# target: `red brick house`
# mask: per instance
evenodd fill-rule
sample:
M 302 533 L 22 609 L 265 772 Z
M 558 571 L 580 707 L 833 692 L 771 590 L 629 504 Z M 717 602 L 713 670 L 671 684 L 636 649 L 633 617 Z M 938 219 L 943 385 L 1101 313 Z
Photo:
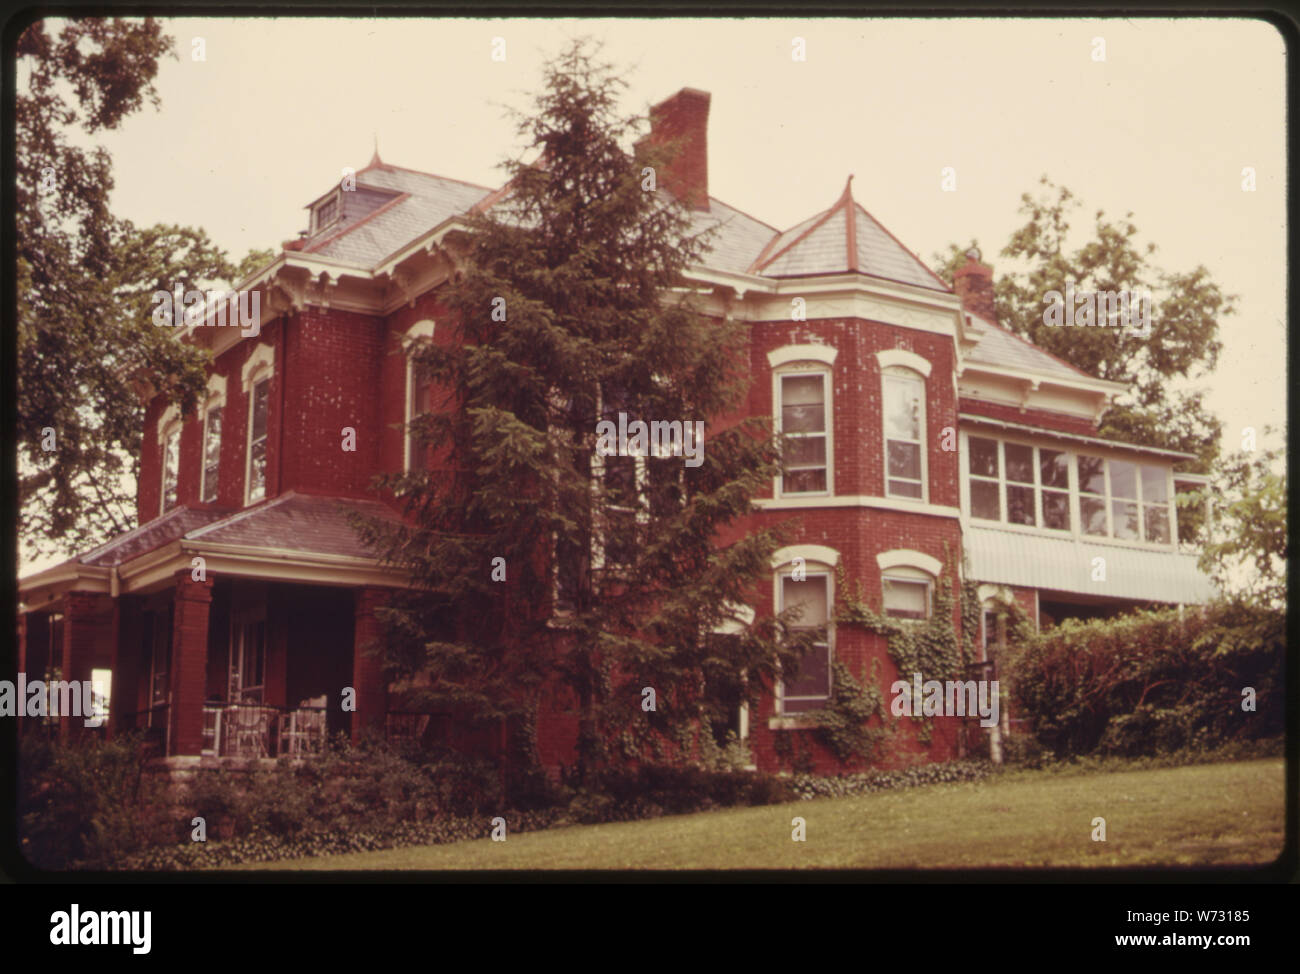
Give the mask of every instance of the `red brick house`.
M 86 554 L 20 581 L 20 668 L 29 678 L 90 679 L 94 670 L 112 671 L 110 732 L 147 728 L 170 760 L 308 753 L 328 730 L 408 732 L 428 719 L 399 713 L 367 648 L 379 635 L 374 608 L 405 579 L 380 565 L 349 528 L 348 511 L 397 511 L 370 487 L 372 476 L 420 462 L 401 426 L 427 402 L 402 353 L 413 341 L 440 339 L 440 292 L 457 269 L 449 238 L 491 189 L 383 163 L 377 155 L 348 189 L 337 185 L 309 204 L 309 230 L 239 288 L 260 295 L 260 333 L 194 323 L 176 334 L 211 350 L 207 395 L 195 415 L 181 417 L 156 396 L 147 403 L 136 529 Z M 690 274 L 704 288 L 706 313 L 750 323 L 751 412 L 772 417 L 796 442 L 785 473 L 756 504 L 751 523 L 797 518 L 801 540 L 773 558 L 771 595 L 752 609 L 761 614 L 798 601 L 809 624 L 825 620 L 841 566 L 889 616 L 920 619 L 932 612 L 938 580 L 979 582 L 981 599 L 1015 599 L 1037 625 L 1145 604 L 1204 602 L 1212 590 L 1178 546 L 1174 464 L 1186 455 L 1099 440 L 1096 421 L 1122 386 L 1086 375 L 998 326 L 992 307 L 992 271 L 972 255 L 951 289 L 857 203 L 849 183 L 828 208 L 783 232 L 710 196 L 706 156 L 709 94 L 685 88 L 654 109 L 652 138 L 686 137 L 686 148 L 660 182 L 718 234 L 706 261 Z M 830 660 L 843 659 L 857 672 L 877 659 L 884 688 L 898 677 L 881 635 L 832 629 L 817 658 L 735 721 L 761 769 L 776 768 L 780 734 L 800 734 L 803 719 L 829 692 Z M 552 769 L 571 760 L 575 725 L 569 716 L 544 714 L 538 738 L 542 762 Z M 927 750 L 937 760 L 958 753 L 957 721 L 940 722 Z M 835 758 L 814 743 L 815 764 L 832 770 Z M 355 690 L 355 710 L 337 705 L 342 687 Z M 64 719 L 61 733 L 78 734 L 80 721 Z

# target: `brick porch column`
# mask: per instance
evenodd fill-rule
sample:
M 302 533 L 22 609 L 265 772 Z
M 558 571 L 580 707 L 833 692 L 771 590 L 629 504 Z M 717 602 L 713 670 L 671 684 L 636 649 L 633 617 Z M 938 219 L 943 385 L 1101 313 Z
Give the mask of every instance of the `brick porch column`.
M 356 710 L 352 716 L 352 741 L 357 743 L 363 729 L 373 729 L 383 732 L 387 705 L 387 688 L 383 672 L 381 627 L 373 612 L 387 599 L 388 591 L 382 588 L 368 587 L 359 589 L 355 593 L 353 682 L 356 693 Z
M 176 573 L 176 585 L 174 595 L 174 624 L 171 656 L 168 755 L 200 755 L 202 748 L 203 708 L 206 697 L 209 616 L 212 597 L 212 580 L 194 581 L 188 569 Z
M 76 692 L 80 695 L 80 681 L 90 681 L 93 667 L 105 661 L 115 637 L 113 630 L 114 619 L 113 600 L 108 594 L 73 591 L 64 595 L 63 643 L 61 647 L 50 646 L 51 655 L 61 651 L 61 680 L 77 682 Z M 69 717 L 65 715 L 60 717 L 59 730 L 60 740 L 66 743 L 85 731 L 84 717 Z

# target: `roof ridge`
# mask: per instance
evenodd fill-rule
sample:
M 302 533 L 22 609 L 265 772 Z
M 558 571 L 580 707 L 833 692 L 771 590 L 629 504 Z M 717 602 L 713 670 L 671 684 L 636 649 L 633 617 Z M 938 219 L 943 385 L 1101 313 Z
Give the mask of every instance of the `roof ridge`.
M 461 179 L 430 172 L 423 170 L 419 170 L 382 161 L 376 166 L 373 161 L 357 174 L 358 175 L 373 168 L 402 171 L 435 179 L 458 183 L 491 192 L 491 187 Z

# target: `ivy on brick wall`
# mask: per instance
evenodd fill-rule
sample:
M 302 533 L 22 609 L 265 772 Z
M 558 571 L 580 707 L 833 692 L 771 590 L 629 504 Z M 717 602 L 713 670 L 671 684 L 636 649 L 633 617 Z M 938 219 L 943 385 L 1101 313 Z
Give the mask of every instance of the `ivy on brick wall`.
M 857 681 L 847 665 L 836 659 L 832 665 L 832 690 L 827 705 L 809 715 L 816 721 L 816 736 L 842 762 L 848 763 L 856 759 L 870 761 L 877 753 L 878 745 L 891 736 L 895 728 L 890 721 L 883 693 L 877 683 L 878 661 L 873 659 L 865 686 Z M 882 719 L 879 726 L 869 727 L 867 721 L 877 714 Z

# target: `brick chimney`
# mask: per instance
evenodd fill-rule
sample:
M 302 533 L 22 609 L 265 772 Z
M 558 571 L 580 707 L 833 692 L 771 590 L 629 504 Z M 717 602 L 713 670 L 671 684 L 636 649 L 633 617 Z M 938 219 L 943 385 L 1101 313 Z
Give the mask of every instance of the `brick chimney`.
M 960 298 L 964 309 L 996 323 L 997 319 L 994 302 L 993 269 L 980 261 L 980 250 L 973 248 L 966 253 L 967 262 L 955 271 L 954 278 L 954 289 Z
M 650 109 L 651 132 L 641 140 L 657 147 L 677 143 L 677 152 L 658 175 L 658 183 L 690 209 L 705 210 L 709 209 L 707 145 L 708 117 L 711 97 L 710 93 L 690 88 L 683 89 Z

